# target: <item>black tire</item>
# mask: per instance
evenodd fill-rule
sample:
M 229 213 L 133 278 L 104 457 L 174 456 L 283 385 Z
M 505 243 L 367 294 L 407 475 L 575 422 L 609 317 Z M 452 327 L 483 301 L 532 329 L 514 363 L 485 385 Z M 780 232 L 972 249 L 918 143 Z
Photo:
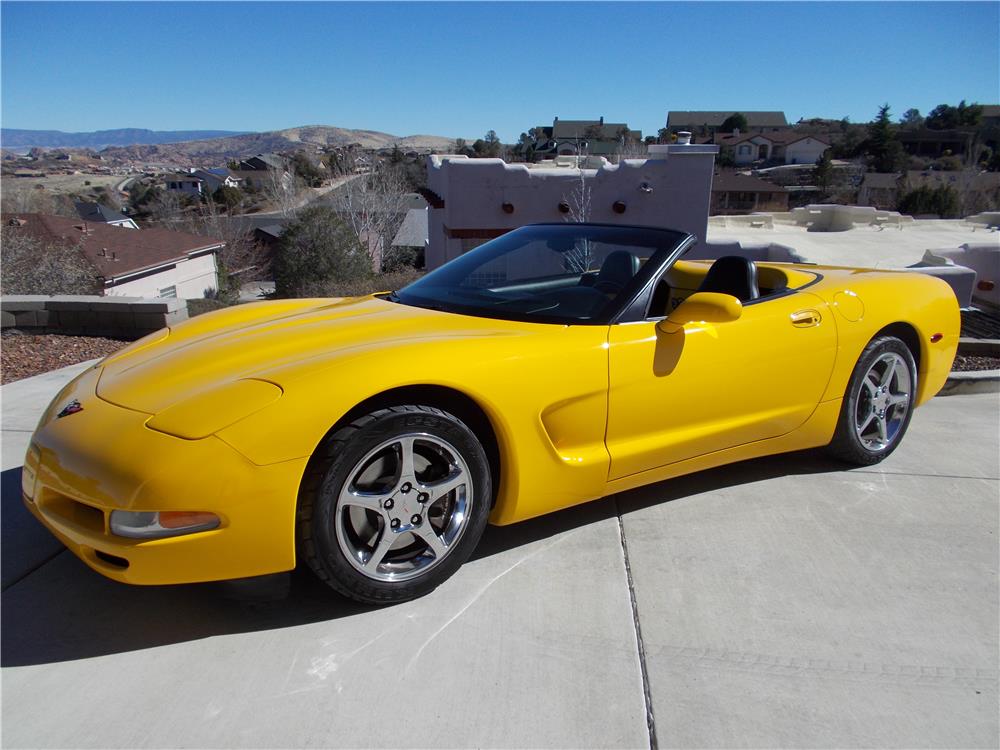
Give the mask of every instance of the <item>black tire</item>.
M 834 437 L 827 449 L 835 458 L 856 465 L 873 465 L 885 459 L 896 449 L 902 440 L 912 416 L 917 385 L 917 371 L 912 353 L 903 341 L 893 336 L 878 336 L 867 345 L 858 360 L 848 385 Z M 907 396 L 905 402 L 900 401 L 903 395 Z M 880 377 L 889 379 L 879 383 Z
M 427 594 L 456 572 L 473 552 L 487 524 L 492 498 L 491 478 L 487 456 L 474 432 L 454 415 L 430 406 L 400 405 L 371 412 L 334 431 L 322 443 L 307 468 L 300 493 L 297 520 L 297 553 L 322 580 L 344 596 L 368 604 L 385 604 L 409 600 Z M 443 487 L 461 483 L 445 492 Z

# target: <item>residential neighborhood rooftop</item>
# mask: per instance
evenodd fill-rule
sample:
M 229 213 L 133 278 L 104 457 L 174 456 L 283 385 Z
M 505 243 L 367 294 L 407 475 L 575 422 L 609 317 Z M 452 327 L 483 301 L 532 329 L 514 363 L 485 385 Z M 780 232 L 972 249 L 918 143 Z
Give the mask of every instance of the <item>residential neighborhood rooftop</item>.
M 82 220 L 105 223 L 115 221 L 125 221 L 128 217 L 121 213 L 103 204 L 98 203 L 78 201 L 74 203 L 75 209 Z
M 732 110 L 730 111 L 668 111 L 667 122 L 667 128 L 688 125 L 706 125 L 710 127 L 720 127 L 727 118 L 738 112 L 746 118 L 749 127 L 789 127 L 784 111 L 746 111 Z
M 3 224 L 38 240 L 60 243 L 71 246 L 78 245 L 85 256 L 105 278 L 111 279 L 187 258 L 195 254 L 214 250 L 224 246 L 223 240 L 160 228 L 146 228 L 139 231 L 126 231 L 102 222 L 83 221 L 60 216 L 36 213 L 5 214 L 1 215 Z

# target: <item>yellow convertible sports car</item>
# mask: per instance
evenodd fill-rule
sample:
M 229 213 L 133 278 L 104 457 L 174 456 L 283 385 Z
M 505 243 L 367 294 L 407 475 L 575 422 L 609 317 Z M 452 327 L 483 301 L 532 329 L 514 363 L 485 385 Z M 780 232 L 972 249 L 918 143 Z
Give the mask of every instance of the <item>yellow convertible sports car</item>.
M 452 574 L 471 554 L 488 523 L 509 524 L 648 483 L 744 459 L 822 445 L 852 464 L 876 464 L 900 445 L 914 408 L 932 398 L 945 382 L 956 351 L 960 327 L 957 300 L 945 282 L 921 274 L 757 262 L 733 256 L 711 261 L 681 260 L 693 237 L 665 229 L 589 224 L 525 226 L 481 246 L 396 292 L 351 299 L 296 299 L 241 305 L 195 318 L 148 336 L 77 376 L 52 402 L 32 438 L 23 469 L 23 498 L 33 514 L 89 566 L 114 580 L 137 584 L 166 584 L 250 577 L 290 570 L 301 559 L 337 591 L 366 603 L 401 601 L 427 593 Z

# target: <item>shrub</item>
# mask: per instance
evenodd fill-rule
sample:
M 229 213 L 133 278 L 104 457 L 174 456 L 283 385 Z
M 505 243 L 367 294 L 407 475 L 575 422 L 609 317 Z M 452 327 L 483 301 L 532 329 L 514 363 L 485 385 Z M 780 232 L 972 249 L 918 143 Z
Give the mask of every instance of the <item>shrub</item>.
M 343 223 L 335 210 L 328 206 L 313 206 L 302 211 L 296 219 L 288 224 L 275 249 L 272 265 L 277 297 L 294 297 L 313 296 L 315 291 L 335 283 L 341 283 L 372 276 L 370 259 L 353 231 Z

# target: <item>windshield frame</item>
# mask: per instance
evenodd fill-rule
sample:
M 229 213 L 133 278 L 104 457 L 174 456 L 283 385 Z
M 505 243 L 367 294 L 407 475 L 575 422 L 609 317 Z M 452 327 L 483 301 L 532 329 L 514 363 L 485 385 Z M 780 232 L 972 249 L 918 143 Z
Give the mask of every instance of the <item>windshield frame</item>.
M 386 296 L 389 301 L 409 306 L 474 317 L 554 325 L 606 325 L 632 320 L 637 309 L 640 320 L 645 310 L 645 303 L 654 285 L 654 281 L 695 243 L 695 237 L 682 231 L 660 227 L 586 222 L 582 223 L 531 223 L 515 229 L 460 256 L 434 270 L 433 274 L 455 263 L 468 263 L 482 249 L 501 239 L 510 240 L 511 235 L 536 231 L 545 228 L 568 230 L 581 227 L 661 234 L 665 241 L 647 260 L 628 284 L 595 317 L 587 318 L 530 313 L 524 314 L 512 310 L 460 304 L 422 297 L 406 291 L 423 281 L 427 276 Z M 645 245 L 652 249 L 655 245 Z

